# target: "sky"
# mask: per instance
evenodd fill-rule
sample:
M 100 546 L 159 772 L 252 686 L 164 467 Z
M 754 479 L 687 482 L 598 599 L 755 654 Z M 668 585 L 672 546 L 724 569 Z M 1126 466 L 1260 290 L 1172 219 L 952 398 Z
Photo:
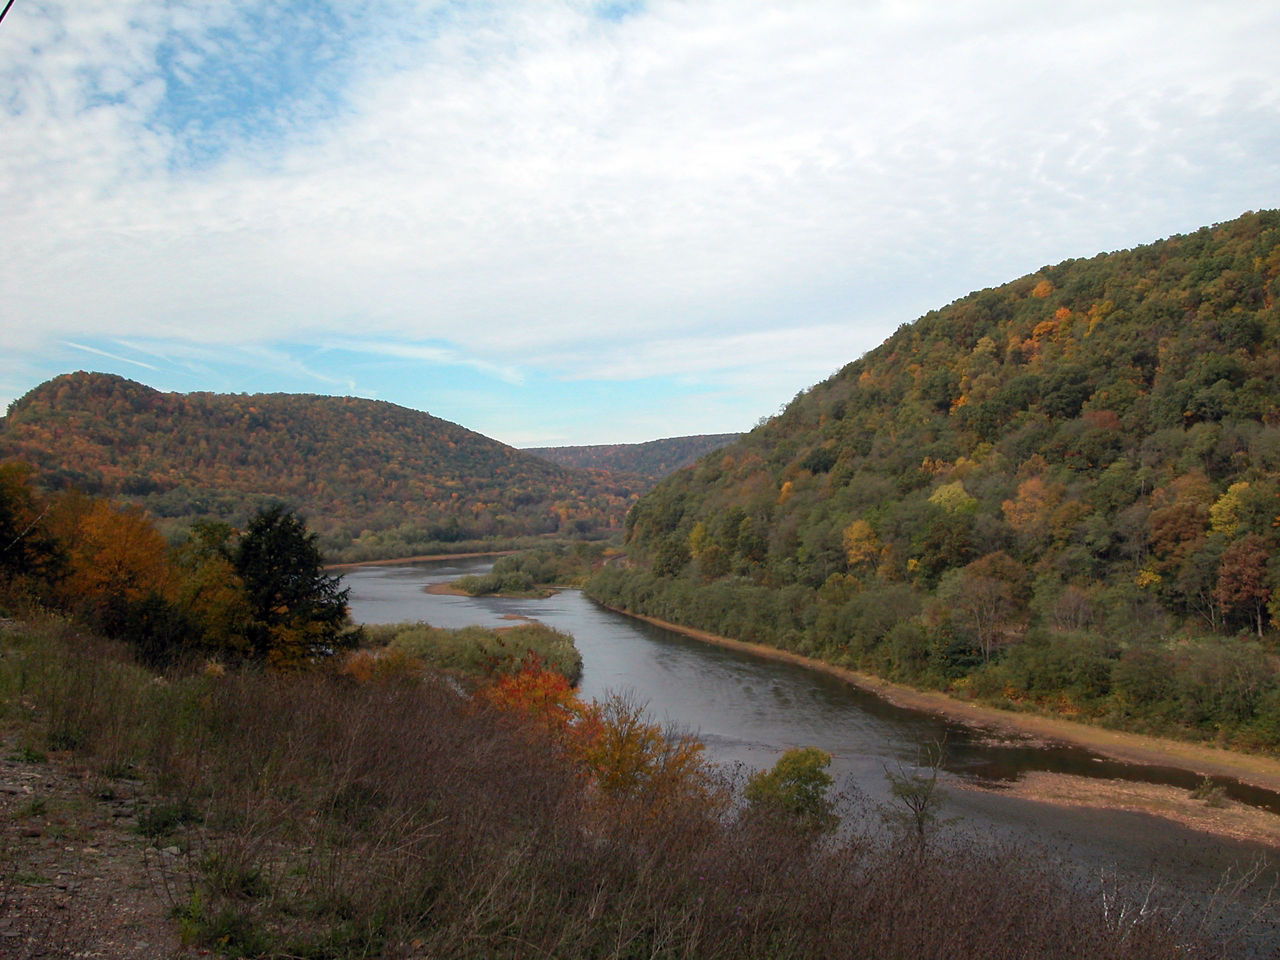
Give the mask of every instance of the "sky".
M 0 410 L 47 378 L 80 369 L 116 373 L 165 391 L 292 392 L 363 396 L 424 410 L 515 446 L 638 442 L 662 437 L 747 430 L 926 311 L 1065 259 L 1119 250 L 1280 204 L 1280 4 L 1262 1 L 812 0 L 531 0 L 527 2 L 17 0 L 0 26 Z

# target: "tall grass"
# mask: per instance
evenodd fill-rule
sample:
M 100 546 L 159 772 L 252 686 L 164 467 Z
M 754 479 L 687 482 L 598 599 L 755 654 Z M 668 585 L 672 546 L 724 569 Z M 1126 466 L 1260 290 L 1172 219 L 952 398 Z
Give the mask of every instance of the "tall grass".
M 90 765 L 148 771 L 160 802 L 186 804 L 170 841 L 186 848 L 186 867 L 167 876 L 183 934 L 229 955 L 325 958 L 744 958 L 1161 958 L 1230 955 L 1159 912 L 1118 921 L 1095 898 L 1062 882 L 1048 866 L 1015 849 L 959 841 L 929 847 L 895 843 L 854 828 L 826 841 L 783 820 L 739 815 L 720 806 L 691 803 L 647 810 L 630 802 L 607 803 L 553 748 L 436 680 L 357 685 L 332 676 L 253 673 L 155 678 L 130 664 L 121 652 L 60 627 L 12 643 L 0 663 L 6 720 L 60 743 Z

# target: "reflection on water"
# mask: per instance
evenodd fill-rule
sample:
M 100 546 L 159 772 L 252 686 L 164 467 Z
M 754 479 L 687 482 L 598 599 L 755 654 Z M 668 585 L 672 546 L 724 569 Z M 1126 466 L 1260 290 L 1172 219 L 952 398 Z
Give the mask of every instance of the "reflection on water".
M 1188 771 L 1119 763 L 1071 746 L 1010 741 L 930 715 L 898 707 L 825 673 L 709 644 L 605 610 L 572 589 L 545 599 L 473 598 L 426 594 L 425 586 L 488 569 L 488 561 L 469 560 L 396 567 L 361 567 L 346 572 L 353 618 L 365 624 L 423 620 L 437 626 L 503 625 L 511 615 L 528 616 L 573 635 L 584 660 L 581 694 L 598 699 L 612 692 L 629 693 L 647 704 L 651 716 L 698 732 L 713 760 L 750 769 L 768 768 L 787 747 L 815 745 L 833 754 L 836 779 L 874 804 L 887 800 L 886 767 L 917 762 L 921 746 L 946 739 L 946 770 L 961 781 L 1007 782 L 1033 770 L 1170 784 L 1190 788 L 1200 779 Z M 1057 849 L 1064 863 L 1087 872 L 1106 867 L 1137 878 L 1155 878 L 1188 889 L 1212 886 L 1228 867 L 1236 869 L 1268 850 L 1256 845 L 1220 840 L 1141 814 L 1048 806 L 992 792 L 956 789 L 953 783 L 948 803 L 968 827 L 1020 842 L 1031 840 Z M 1227 789 L 1238 798 L 1280 812 L 1280 796 L 1231 783 Z

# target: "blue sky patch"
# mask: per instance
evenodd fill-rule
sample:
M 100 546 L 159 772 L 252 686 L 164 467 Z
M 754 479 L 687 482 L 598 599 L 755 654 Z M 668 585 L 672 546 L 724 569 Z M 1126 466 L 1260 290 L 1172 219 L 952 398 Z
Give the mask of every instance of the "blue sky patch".
M 166 87 L 165 96 L 152 121 L 154 126 L 178 136 L 182 152 L 173 159 L 177 165 L 201 166 L 216 161 L 238 146 L 251 141 L 259 148 L 287 140 L 314 124 L 335 116 L 342 108 L 342 96 L 353 60 L 351 23 L 343 22 L 328 4 L 296 1 L 246 10 L 235 19 L 194 37 L 171 32 L 157 52 Z
M 602 19 L 619 22 L 637 14 L 643 10 L 645 5 L 643 0 L 607 0 L 596 6 L 596 14 Z
M 626 381 L 588 379 L 567 381 L 535 370 L 522 371 L 518 380 L 470 362 L 463 351 L 443 341 L 413 344 L 385 340 L 380 346 L 423 348 L 425 357 L 397 357 L 381 352 L 376 341 L 353 348 L 284 342 L 255 345 L 197 345 L 154 338 L 116 339 L 85 336 L 61 342 L 49 360 L 49 376 L 74 370 L 104 371 L 135 380 L 162 391 L 240 393 L 279 392 L 355 396 L 384 400 L 427 412 L 517 447 L 584 443 L 635 442 L 696 432 L 720 432 L 746 428 L 711 387 L 669 376 L 644 377 Z M 711 426 L 704 428 L 698 418 L 685 421 L 691 410 L 710 418 Z M 634 410 L 642 397 L 644 412 Z

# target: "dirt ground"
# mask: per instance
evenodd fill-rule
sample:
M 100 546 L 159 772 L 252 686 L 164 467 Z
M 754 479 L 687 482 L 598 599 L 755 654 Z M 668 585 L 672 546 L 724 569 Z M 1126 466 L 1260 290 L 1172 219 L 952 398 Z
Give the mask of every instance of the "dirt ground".
M 11 735 L 0 737 L 0 956 L 10 960 L 35 960 L 39 958 L 83 958 L 97 960 L 156 960 L 195 957 L 205 953 L 181 946 L 177 926 L 170 918 L 177 890 L 172 882 L 184 872 L 178 847 L 159 848 L 138 833 L 135 803 L 141 783 L 127 780 L 108 780 L 73 766 L 65 757 L 24 750 Z

